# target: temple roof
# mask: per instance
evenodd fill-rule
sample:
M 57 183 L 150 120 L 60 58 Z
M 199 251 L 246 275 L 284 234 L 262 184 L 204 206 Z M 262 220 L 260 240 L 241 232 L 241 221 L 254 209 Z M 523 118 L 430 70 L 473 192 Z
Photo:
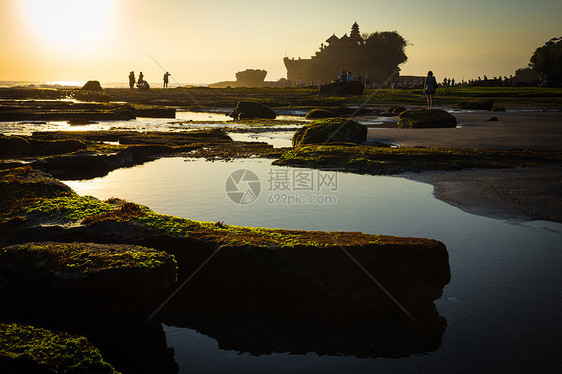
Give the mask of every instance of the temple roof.
M 332 43 L 336 42 L 340 40 L 334 33 L 331 37 L 326 40 L 327 43 Z

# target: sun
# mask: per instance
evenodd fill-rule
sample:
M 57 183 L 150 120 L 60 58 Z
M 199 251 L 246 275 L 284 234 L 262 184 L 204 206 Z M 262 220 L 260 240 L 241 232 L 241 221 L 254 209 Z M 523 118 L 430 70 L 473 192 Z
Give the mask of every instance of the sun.
M 76 47 L 98 41 L 106 34 L 107 26 L 111 13 L 112 1 L 108 0 L 21 0 L 21 8 L 22 14 L 31 32 L 47 43 L 63 47 Z

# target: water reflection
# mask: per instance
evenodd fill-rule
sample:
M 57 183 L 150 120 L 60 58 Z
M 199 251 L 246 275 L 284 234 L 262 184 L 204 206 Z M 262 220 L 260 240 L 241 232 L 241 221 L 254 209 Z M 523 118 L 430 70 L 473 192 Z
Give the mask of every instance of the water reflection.
M 369 319 L 353 320 L 344 315 L 339 318 L 324 315 L 321 308 L 310 315 L 303 315 L 294 310 L 278 308 L 271 309 L 254 307 L 241 309 L 228 309 L 223 306 L 213 307 L 203 307 L 197 304 L 181 306 L 177 304 L 164 311 L 162 318 L 168 330 L 172 328 L 192 329 L 218 341 L 218 349 L 249 353 L 253 355 L 266 355 L 274 353 L 304 354 L 313 353 L 319 355 L 342 356 L 350 356 L 362 358 L 391 357 L 396 358 L 435 351 L 440 347 L 443 334 L 446 328 L 446 320 L 434 309 L 426 312 L 418 321 L 420 325 L 416 325 L 405 319 L 401 315 L 389 316 L 374 316 Z

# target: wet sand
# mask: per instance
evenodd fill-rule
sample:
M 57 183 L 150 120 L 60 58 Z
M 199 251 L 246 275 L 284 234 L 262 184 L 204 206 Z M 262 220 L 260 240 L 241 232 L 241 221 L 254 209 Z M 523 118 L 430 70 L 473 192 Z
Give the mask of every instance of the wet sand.
M 471 213 L 504 219 L 543 220 L 562 222 L 562 165 L 558 167 L 547 167 L 492 169 L 476 169 L 457 171 L 433 171 L 418 173 L 407 173 L 400 176 L 419 181 L 432 184 L 437 198 Z M 447 147 L 460 147 L 502 149 L 518 149 L 548 151 L 562 151 L 562 112 L 520 111 L 522 112 L 480 112 L 455 114 L 460 127 L 452 129 L 369 129 L 368 140 L 372 142 L 379 141 L 394 143 L 404 146 Z M 488 121 L 493 116 L 498 118 L 497 122 Z
M 501 169 L 475 169 L 456 171 L 433 171 L 417 173 L 406 173 L 399 176 L 433 185 L 435 197 L 467 212 L 502 219 L 541 220 L 545 220 L 562 223 L 562 167 L 552 167 L 515 168 Z
M 403 146 L 445 147 L 460 147 L 498 149 L 522 149 L 548 151 L 557 151 L 562 150 L 562 112 L 558 111 L 545 112 L 535 111 L 499 112 L 478 111 L 470 113 L 451 113 L 457 118 L 458 128 L 427 129 L 369 128 L 367 142 L 374 142 L 379 141 L 393 143 Z M 493 117 L 497 117 L 499 121 L 488 121 Z

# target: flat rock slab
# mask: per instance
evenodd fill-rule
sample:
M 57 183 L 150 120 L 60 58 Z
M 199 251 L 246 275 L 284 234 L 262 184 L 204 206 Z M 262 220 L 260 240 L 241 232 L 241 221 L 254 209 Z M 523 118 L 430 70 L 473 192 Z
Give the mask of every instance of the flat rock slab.
M 118 316 L 129 318 L 147 316 L 156 301 L 161 300 L 170 290 L 176 279 L 177 266 L 174 257 L 164 252 L 133 245 L 113 244 L 40 242 L 33 242 L 0 248 L 0 297 L 4 300 L 3 307 L 29 309 L 51 313 L 56 312 L 71 316 L 87 314 L 97 317 L 101 314 L 113 317 Z

